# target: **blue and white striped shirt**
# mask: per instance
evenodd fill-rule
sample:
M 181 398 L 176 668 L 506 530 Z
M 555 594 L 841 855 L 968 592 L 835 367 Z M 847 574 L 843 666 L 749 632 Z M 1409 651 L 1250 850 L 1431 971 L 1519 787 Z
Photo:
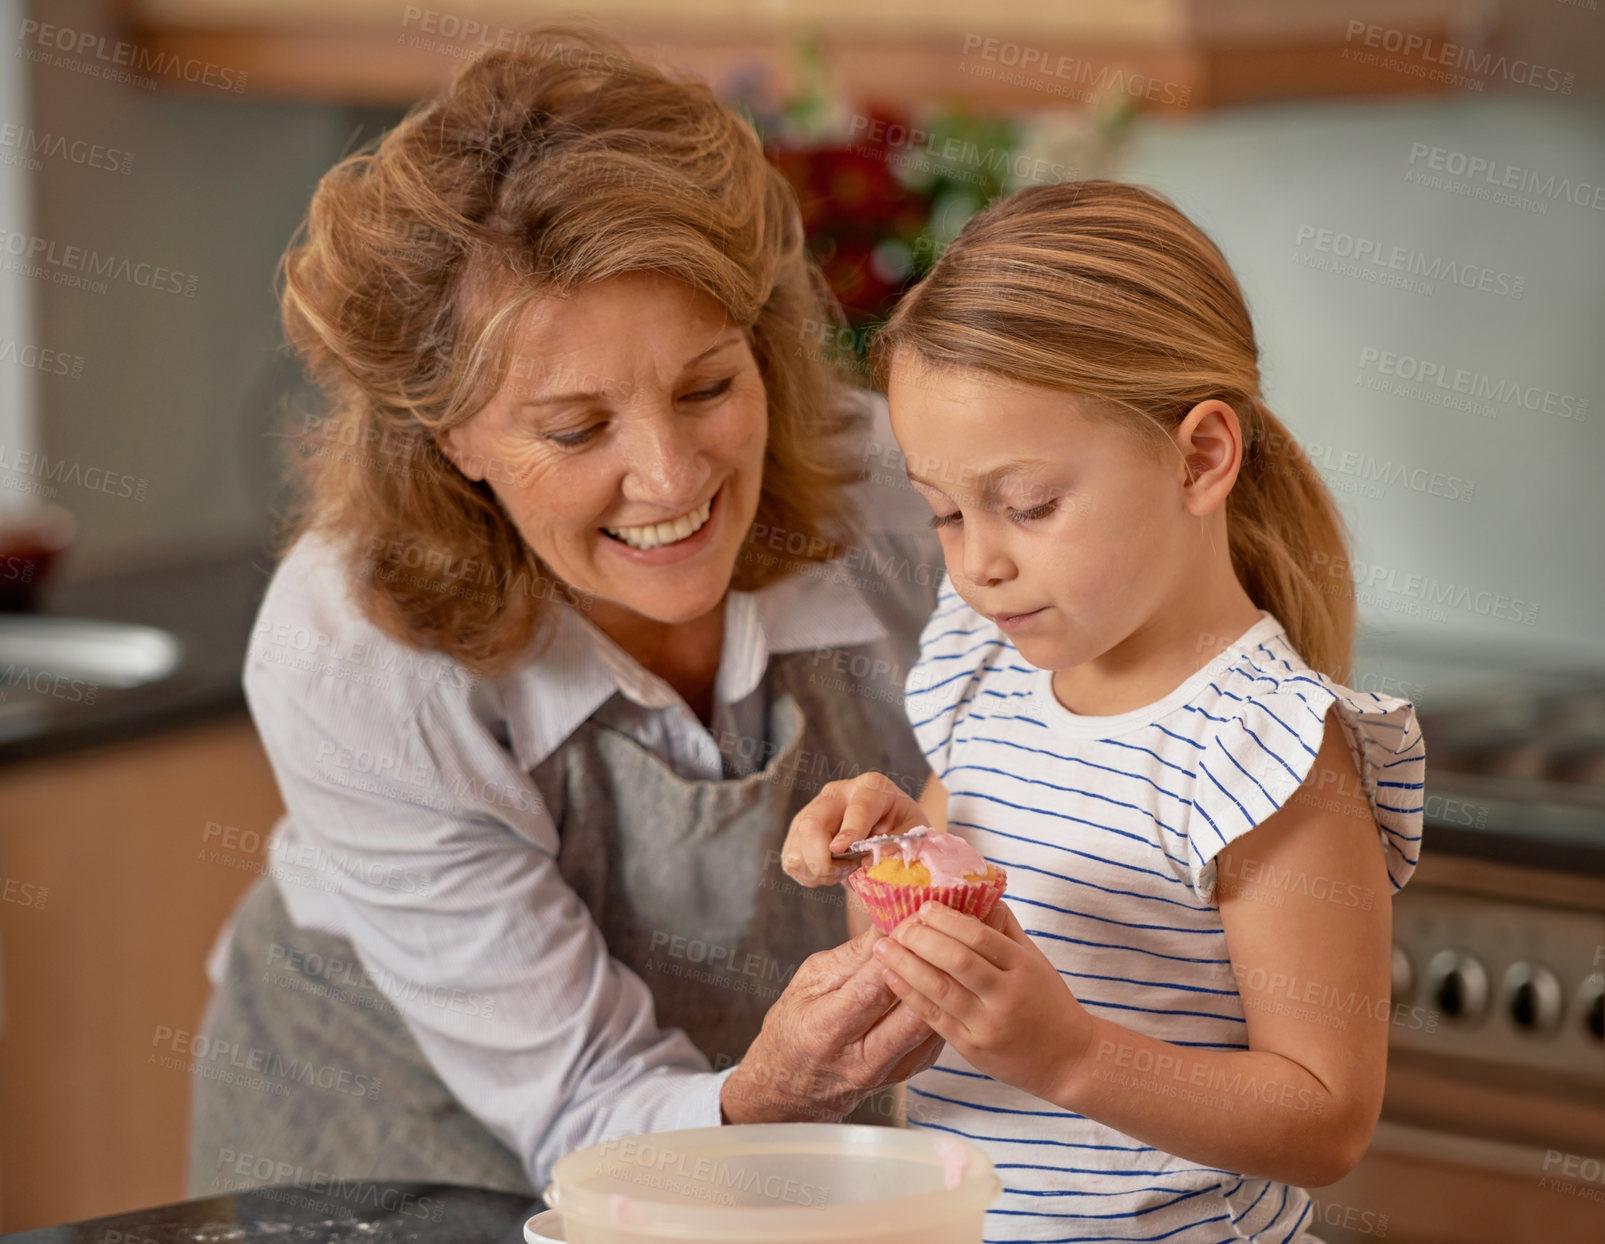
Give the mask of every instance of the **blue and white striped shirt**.
M 1393 889 L 1407 882 L 1417 859 L 1422 823 L 1423 741 L 1410 702 L 1350 690 L 1307 667 L 1270 613 L 1158 702 L 1120 715 L 1076 715 L 1057 702 L 1048 671 L 1031 666 L 996 625 L 971 610 L 946 581 L 907 685 L 906 710 L 931 766 L 949 793 L 948 824 L 1009 874 L 1007 900 L 1024 927 L 1089 1011 L 1166 1042 L 1204 1049 L 1247 1049 L 1244 1009 L 1215 898 L 1217 852 L 1280 808 L 1309 772 L 1322 737 L 1326 710 L 1335 702 L 1372 808 Z M 979 1073 L 951 1047 L 908 1086 L 908 1123 L 973 1139 L 990 1152 L 1005 1190 L 986 1217 L 988 1241 L 1305 1241 L 1311 1201 L 1304 1189 L 1186 1161 Z M 1278 904 L 1307 878 L 1255 876 L 1258 900 Z M 1357 892 L 1328 896 L 1352 906 L 1392 897 Z

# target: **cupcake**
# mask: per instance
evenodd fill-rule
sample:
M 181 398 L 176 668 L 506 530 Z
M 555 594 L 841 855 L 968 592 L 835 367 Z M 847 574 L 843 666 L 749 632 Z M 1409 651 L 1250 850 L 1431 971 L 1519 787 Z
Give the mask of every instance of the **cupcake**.
M 885 934 L 928 902 L 936 902 L 984 920 L 1003 893 L 1007 882 L 1004 870 L 988 863 L 970 844 L 957 835 L 927 829 L 927 836 L 893 846 L 873 844 L 871 857 L 846 880 L 864 902 L 875 926 Z

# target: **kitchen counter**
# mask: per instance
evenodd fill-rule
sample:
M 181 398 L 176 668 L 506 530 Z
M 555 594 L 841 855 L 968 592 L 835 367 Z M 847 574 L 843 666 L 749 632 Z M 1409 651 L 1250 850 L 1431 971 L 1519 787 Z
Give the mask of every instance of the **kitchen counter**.
M 29 617 L 57 617 L 133 623 L 159 627 L 178 637 L 185 649 L 177 673 L 161 681 L 129 689 L 99 688 L 90 704 L 82 695 L 33 696 L 0 664 L 1 693 L 30 696 L 26 712 L 6 715 L 0 722 L 0 765 L 69 749 L 140 736 L 156 730 L 245 707 L 240 676 L 249 633 L 275 560 L 266 550 L 242 550 L 231 555 L 192 560 L 165 567 L 108 575 L 44 589 L 42 609 Z
M 354 1181 L 265 1188 L 180 1203 L 86 1221 L 0 1236 L 17 1244 L 249 1244 L 294 1241 L 298 1244 L 430 1244 L 523 1244 L 522 1223 L 543 1207 L 540 1202 L 510 1193 L 439 1184 Z

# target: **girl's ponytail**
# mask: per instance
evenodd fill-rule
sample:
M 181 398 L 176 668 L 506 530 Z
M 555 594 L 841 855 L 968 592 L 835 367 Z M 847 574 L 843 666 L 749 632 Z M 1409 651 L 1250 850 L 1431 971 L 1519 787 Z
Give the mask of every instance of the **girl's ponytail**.
M 1216 397 L 1234 407 L 1244 434 L 1244 461 L 1226 508 L 1232 565 L 1252 601 L 1279 619 L 1293 645 L 1309 665 L 1342 683 L 1348 680 L 1356 608 L 1343 523 L 1329 490 L 1281 422 L 1266 409 L 1259 395 L 1258 352 L 1246 303 L 1225 258 L 1203 233 L 1161 194 L 1129 183 L 1093 180 L 1027 187 L 993 203 L 967 223 L 924 279 L 904 297 L 874 341 L 871 359 L 883 390 L 896 351 L 911 350 L 928 365 L 973 368 L 1013 381 L 1093 399 L 1090 408 L 1168 437 L 1194 405 Z
M 1281 422 L 1253 395 L 1234 403 L 1243 431 L 1245 448 L 1242 468 L 1227 501 L 1227 527 L 1231 562 L 1250 599 L 1279 619 L 1294 647 L 1311 667 L 1342 683 L 1348 683 L 1355 618 L 1354 588 L 1343 521 L 1323 480 Z

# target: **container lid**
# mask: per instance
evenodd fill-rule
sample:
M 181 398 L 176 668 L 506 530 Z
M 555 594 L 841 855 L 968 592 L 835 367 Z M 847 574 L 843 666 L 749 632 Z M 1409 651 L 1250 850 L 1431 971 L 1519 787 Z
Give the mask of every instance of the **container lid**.
M 546 1210 L 528 1219 L 524 1225 L 524 1238 L 527 1244 L 564 1244 L 566 1238 L 561 1217 L 555 1210 Z
M 554 1165 L 548 1199 L 569 1224 L 621 1228 L 646 1238 L 716 1241 L 788 1241 L 874 1238 L 879 1232 L 933 1231 L 969 1214 L 978 1218 L 1002 1189 L 986 1153 L 974 1144 L 921 1130 L 844 1124 L 788 1123 L 725 1126 L 658 1133 L 609 1141 L 569 1154 Z

